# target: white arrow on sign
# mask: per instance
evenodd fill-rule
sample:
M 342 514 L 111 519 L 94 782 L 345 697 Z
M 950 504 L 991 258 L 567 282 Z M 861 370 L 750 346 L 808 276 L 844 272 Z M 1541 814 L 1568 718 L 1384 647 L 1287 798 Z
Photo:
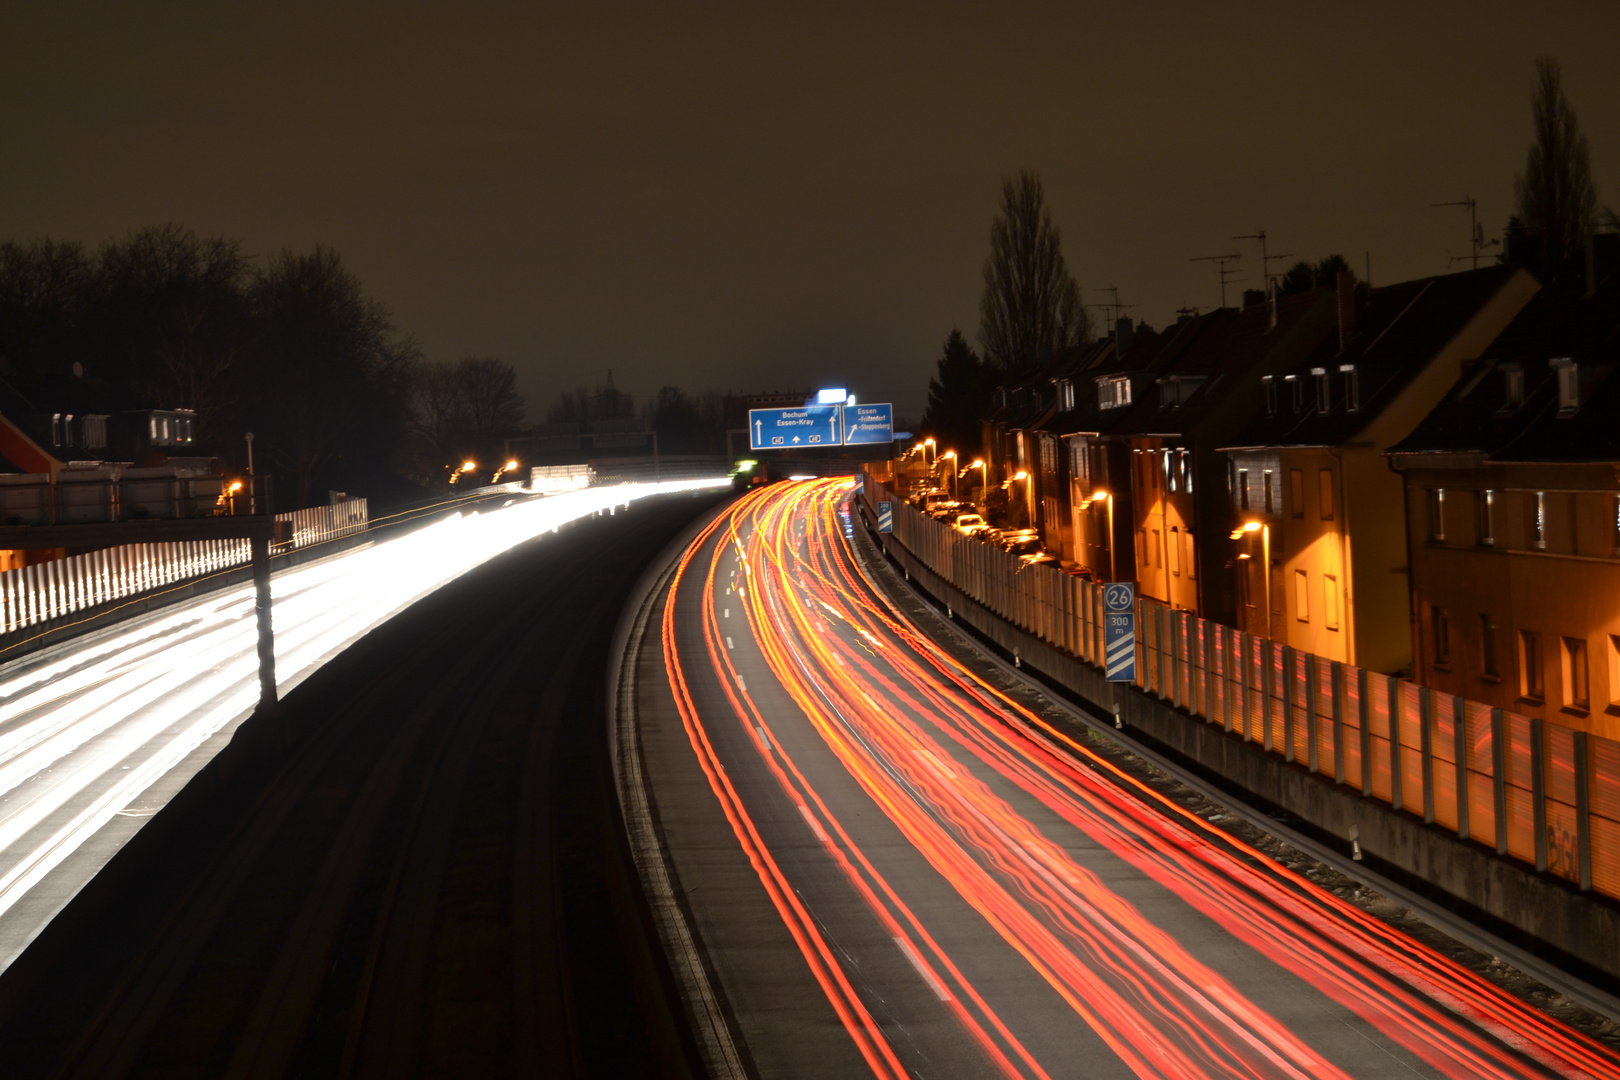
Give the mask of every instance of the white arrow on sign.
M 755 439 L 756 445 L 762 441 L 762 422 L 758 421 L 755 421 L 756 431 L 756 437 Z

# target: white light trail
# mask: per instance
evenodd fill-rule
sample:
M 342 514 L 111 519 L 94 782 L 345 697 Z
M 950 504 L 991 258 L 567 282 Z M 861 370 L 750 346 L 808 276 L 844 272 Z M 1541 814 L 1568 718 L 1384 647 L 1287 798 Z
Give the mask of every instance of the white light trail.
M 258 698 L 258 660 L 252 584 L 207 594 L 121 632 L 107 632 L 42 664 L 18 661 L 12 678 L 0 666 L 0 928 L 0 971 L 8 965 L 55 911 L 30 914 L 34 926 L 7 925 L 10 909 L 122 810 L 222 730 L 250 713 Z M 283 694 L 367 631 L 417 600 L 511 547 L 591 514 L 613 511 L 652 495 L 726 486 L 724 478 L 583 489 L 520 502 L 495 511 L 457 515 L 390 540 L 275 574 L 272 584 L 277 683 Z M 60 909 L 83 882 L 60 891 Z

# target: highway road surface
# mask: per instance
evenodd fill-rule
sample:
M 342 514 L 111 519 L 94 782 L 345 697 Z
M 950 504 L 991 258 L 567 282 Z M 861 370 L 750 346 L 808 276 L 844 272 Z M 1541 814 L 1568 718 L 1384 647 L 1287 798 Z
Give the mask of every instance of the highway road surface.
M 634 719 L 653 823 L 664 845 L 669 888 L 694 942 L 695 970 L 726 1023 L 707 1060 L 761 1077 L 1240 1077 L 1247 1078 L 1620 1076 L 1616 1054 L 1182 808 L 1048 722 L 924 636 L 865 577 L 851 550 L 847 480 L 774 485 L 739 500 L 688 548 L 639 644 Z
M 610 637 L 626 595 L 649 559 L 719 496 L 713 491 L 649 498 L 621 489 L 576 493 L 435 526 L 382 545 L 278 576 L 274 585 L 278 670 L 291 690 L 273 713 L 252 716 L 172 800 L 151 788 L 252 704 L 256 674 L 250 597 L 220 593 L 7 683 L 0 694 L 8 788 L 4 885 L 19 891 L 63 847 L 125 811 L 151 815 L 0 976 L 0 1076 L 143 1076 L 686 1075 L 684 1042 L 663 991 L 657 949 L 643 938 L 633 871 L 622 866 L 601 707 Z

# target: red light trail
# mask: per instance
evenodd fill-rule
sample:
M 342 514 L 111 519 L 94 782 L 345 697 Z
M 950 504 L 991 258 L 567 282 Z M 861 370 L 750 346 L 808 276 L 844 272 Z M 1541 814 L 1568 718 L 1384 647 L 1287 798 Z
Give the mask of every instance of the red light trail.
M 1298 978 L 1442 1075 L 1459 1077 L 1620 1076 L 1620 1062 L 1603 1047 L 1191 814 L 1055 728 L 967 669 L 916 630 L 863 577 L 844 538 L 849 482 L 819 481 L 761 489 L 740 500 L 691 544 L 677 568 L 662 623 L 663 658 L 686 735 L 741 847 L 821 989 L 875 1076 L 907 1075 L 886 1035 L 752 818 L 709 734 L 711 724 L 742 724 L 756 757 L 795 807 L 831 862 L 947 1011 L 1002 1076 L 1046 1077 L 1046 1071 L 902 895 L 855 840 L 785 747 L 777 729 L 803 723 L 940 877 L 1119 1060 L 1141 1077 L 1337 1077 L 1351 1074 L 1311 1046 L 1076 858 L 1066 846 L 1082 842 L 1107 850 L 1255 951 L 1254 963 Z M 716 612 L 725 561 L 732 558 L 735 592 L 764 663 L 798 710 L 763 711 L 737 670 Z M 677 646 L 677 618 L 698 593 L 704 655 L 685 657 Z M 700 716 L 688 683 L 697 676 L 718 681 L 731 715 Z

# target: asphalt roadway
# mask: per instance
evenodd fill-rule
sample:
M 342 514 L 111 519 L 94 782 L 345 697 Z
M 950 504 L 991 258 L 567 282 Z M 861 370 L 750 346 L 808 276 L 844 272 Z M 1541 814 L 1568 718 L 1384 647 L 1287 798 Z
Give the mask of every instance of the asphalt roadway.
M 1615 1054 L 1172 803 L 1023 706 L 993 680 L 932 643 L 864 572 L 852 549 L 846 483 L 780 484 L 744 498 L 691 546 L 633 642 L 635 743 L 670 894 L 653 906 L 679 913 L 692 942 L 683 978 L 703 984 L 725 1029 L 703 1052 L 715 1072 L 768 1077 L 1477 1077 L 1620 1076 Z
M 137 834 L 0 977 L 0 1076 L 476 1076 L 623 1077 L 692 1075 L 694 1052 L 622 839 L 602 720 L 609 643 L 621 608 L 646 563 L 718 497 L 711 495 L 653 497 L 615 515 L 585 519 L 495 558 L 390 619 L 299 685 L 274 711 L 243 722 L 228 746 Z

